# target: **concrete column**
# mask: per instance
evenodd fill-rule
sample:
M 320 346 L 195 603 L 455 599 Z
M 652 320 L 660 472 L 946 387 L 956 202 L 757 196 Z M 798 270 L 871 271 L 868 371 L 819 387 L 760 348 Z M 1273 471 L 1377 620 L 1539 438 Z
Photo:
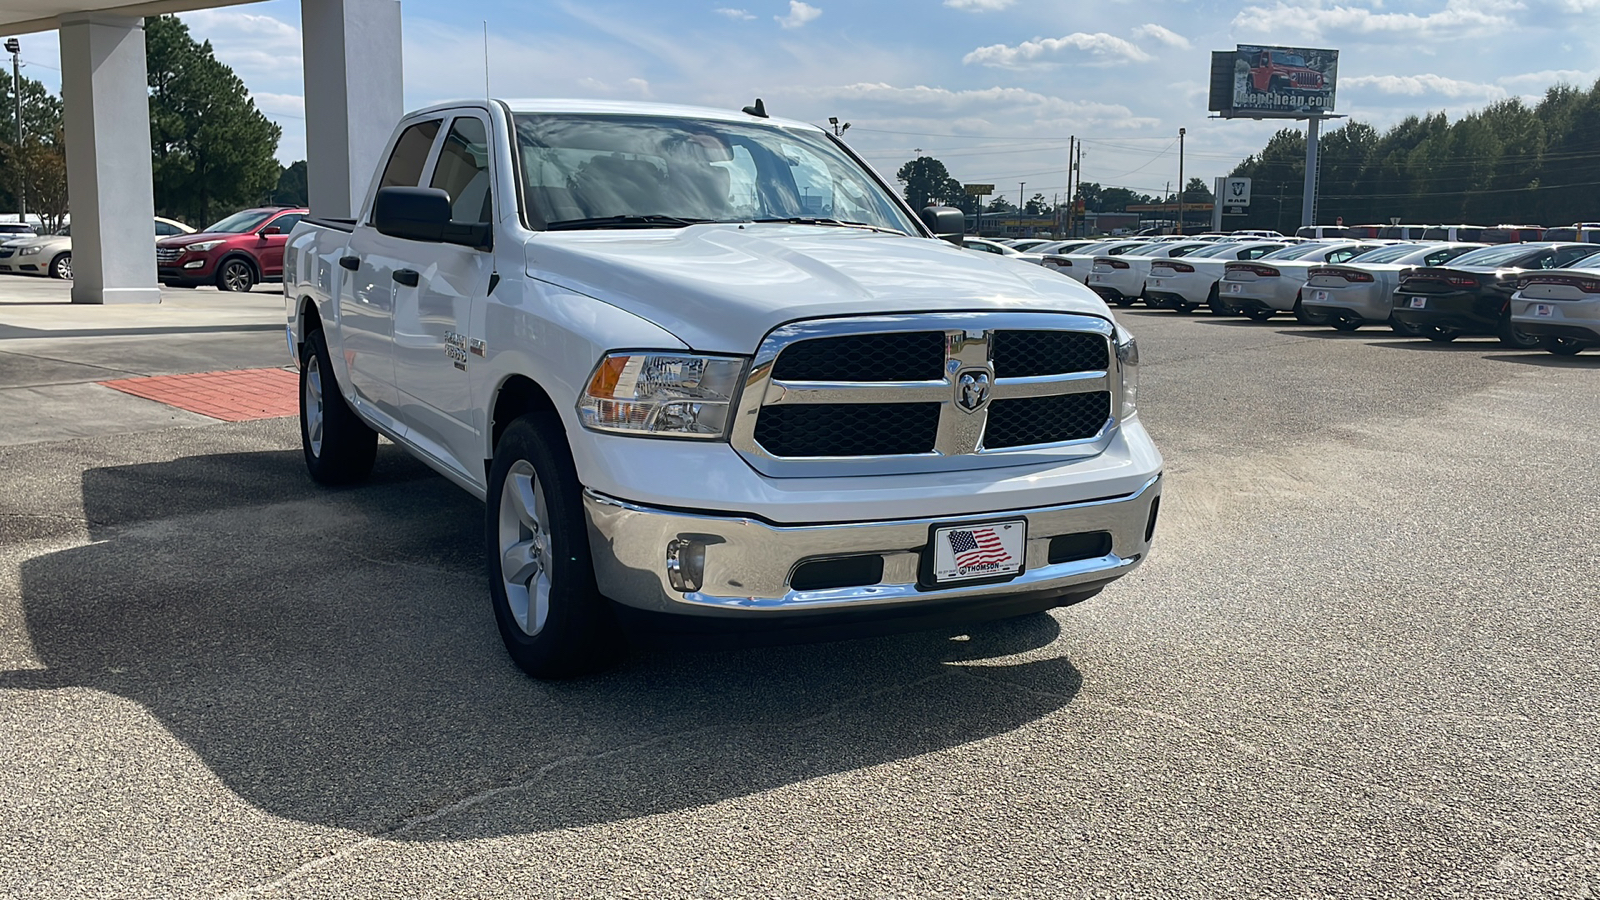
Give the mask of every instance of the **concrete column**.
M 319 217 L 352 217 L 359 211 L 387 140 L 403 113 L 401 12 L 399 0 L 301 0 L 307 142 L 307 173 L 311 212 Z
M 145 42 L 141 19 L 95 14 L 76 14 L 60 19 L 60 49 L 73 251 L 72 303 L 160 303 L 154 252 L 154 213 Z

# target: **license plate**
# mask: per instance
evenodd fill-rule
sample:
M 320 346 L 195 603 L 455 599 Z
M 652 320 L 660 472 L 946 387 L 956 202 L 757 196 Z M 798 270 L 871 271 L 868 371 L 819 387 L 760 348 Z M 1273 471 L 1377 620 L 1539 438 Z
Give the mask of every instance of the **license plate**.
M 1417 309 L 1422 309 L 1426 307 L 1426 298 L 1422 297 L 1414 297 L 1410 299 L 1409 304 L 1410 308 Z
M 1242 293 L 1242 289 L 1243 285 L 1240 283 L 1228 283 L 1228 293 L 1235 294 Z
M 1548 317 L 1553 316 L 1553 306 L 1546 304 L 1534 304 L 1532 310 L 1533 315 L 1537 317 Z
M 1099 274 L 1090 274 L 1090 281 L 1099 281 L 1103 280 L 1103 276 Z
M 1162 282 L 1160 278 L 1154 278 L 1149 280 L 1149 285 L 1155 287 L 1161 286 Z
M 1026 519 L 936 528 L 933 534 L 933 573 L 936 584 L 1008 576 L 1020 573 L 1024 560 L 1027 524 Z
M 1313 302 L 1325 302 L 1329 300 L 1329 292 L 1325 290 L 1315 290 L 1312 296 Z

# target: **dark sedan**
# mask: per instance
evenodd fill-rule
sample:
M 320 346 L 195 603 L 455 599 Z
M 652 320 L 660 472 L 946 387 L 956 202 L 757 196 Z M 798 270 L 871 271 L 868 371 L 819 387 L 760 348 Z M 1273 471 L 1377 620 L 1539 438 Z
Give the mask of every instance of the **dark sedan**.
M 1537 347 L 1540 339 L 1513 326 L 1510 315 L 1510 295 L 1516 290 L 1518 278 L 1530 271 L 1563 267 L 1595 253 L 1594 244 L 1530 243 L 1486 247 L 1459 256 L 1447 266 L 1417 268 L 1404 275 L 1393 297 L 1393 319 L 1436 342 L 1450 342 L 1461 336 L 1478 335 L 1496 336 L 1507 346 L 1524 349 Z

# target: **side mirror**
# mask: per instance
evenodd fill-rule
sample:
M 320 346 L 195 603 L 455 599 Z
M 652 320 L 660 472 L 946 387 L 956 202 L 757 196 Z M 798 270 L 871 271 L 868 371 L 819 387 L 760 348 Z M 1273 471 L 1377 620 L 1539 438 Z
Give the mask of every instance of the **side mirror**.
M 281 229 L 277 225 L 272 225 L 264 228 L 258 233 L 260 237 L 264 238 L 269 236 L 276 235 L 281 233 Z
M 930 206 L 923 209 L 920 214 L 921 221 L 940 239 L 949 241 L 958 246 L 963 246 L 963 237 L 965 225 L 965 215 L 959 208 L 940 206 Z
M 396 238 L 437 243 L 442 241 L 445 228 L 451 222 L 451 207 L 449 195 L 441 189 L 413 187 L 384 187 L 379 190 L 375 198 L 371 221 L 374 228 L 381 233 Z

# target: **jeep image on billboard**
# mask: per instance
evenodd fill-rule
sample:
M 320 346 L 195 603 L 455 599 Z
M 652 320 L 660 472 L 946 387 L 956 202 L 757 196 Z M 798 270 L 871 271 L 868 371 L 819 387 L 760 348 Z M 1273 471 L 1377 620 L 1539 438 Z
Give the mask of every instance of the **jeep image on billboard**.
M 1236 115 L 1295 117 L 1331 113 L 1334 107 L 1338 51 L 1287 47 L 1238 45 L 1235 54 L 1231 112 Z

